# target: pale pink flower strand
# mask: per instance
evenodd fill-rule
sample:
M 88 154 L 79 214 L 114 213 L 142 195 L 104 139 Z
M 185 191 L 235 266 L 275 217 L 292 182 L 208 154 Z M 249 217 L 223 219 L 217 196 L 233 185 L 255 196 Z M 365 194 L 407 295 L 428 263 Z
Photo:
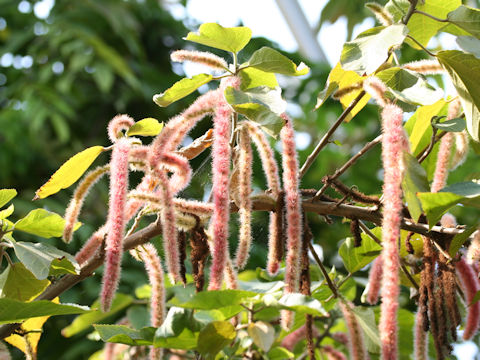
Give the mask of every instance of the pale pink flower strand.
M 109 209 L 107 222 L 108 230 L 106 241 L 106 256 L 101 295 L 101 307 L 104 312 L 108 311 L 110 307 L 118 285 L 120 273 L 121 260 L 123 252 L 123 240 L 126 223 L 125 212 L 128 184 L 128 156 L 130 144 L 127 138 L 121 138 L 116 143 L 113 150 L 110 166 L 110 188 Z
M 229 187 L 230 147 L 229 142 L 230 130 L 230 126 L 232 111 L 225 102 L 219 105 L 214 116 L 214 139 L 212 149 L 213 193 L 214 211 L 212 219 L 213 250 L 212 255 L 212 263 L 210 271 L 210 277 L 209 290 L 218 290 L 221 288 L 225 266 L 228 256 L 228 226 L 230 214 L 229 201 Z
M 397 243 L 400 236 L 401 213 L 403 205 L 401 184 L 403 176 L 403 152 L 407 143 L 402 125 L 403 119 L 403 111 L 394 104 L 387 104 L 382 111 L 382 127 L 383 131 L 382 154 L 384 173 L 382 237 L 382 247 L 383 273 L 381 293 L 382 297 L 381 312 L 379 328 L 381 342 L 382 358 L 393 360 L 398 359 L 398 334 L 397 323 L 398 299 L 400 291 L 399 284 L 399 257 Z
M 378 302 L 382 282 L 383 268 L 383 264 L 382 257 L 378 256 L 374 261 L 371 268 L 369 273 L 368 290 L 366 300 L 369 304 L 374 305 Z
M 177 50 L 172 53 L 171 56 L 172 61 L 178 62 L 182 62 L 189 61 L 204 65 L 217 70 L 224 70 L 228 69 L 228 65 L 224 59 L 211 53 L 207 52 L 194 51 L 186 50 Z
M 455 263 L 456 272 L 461 284 L 465 297 L 465 304 L 467 308 L 467 319 L 464 327 L 463 340 L 469 340 L 474 336 L 478 330 L 480 318 L 480 302 L 470 305 L 475 295 L 480 289 L 480 283 L 472 266 L 467 263 L 463 257 Z
M 110 141 L 114 143 L 118 140 L 122 130 L 128 130 L 131 126 L 135 124 L 135 121 L 129 116 L 125 114 L 121 114 L 114 117 L 109 123 L 107 130 Z
M 364 343 L 363 332 L 359 325 L 354 313 L 352 309 L 354 304 L 348 303 L 344 303 L 343 301 L 339 301 L 338 303 L 344 317 L 346 326 L 348 330 L 349 338 L 349 342 L 350 360 L 364 360 L 368 359 L 368 357 Z M 382 357 L 382 359 L 392 359 L 387 357 Z
M 414 338 L 414 360 L 428 360 L 428 333 L 424 331 L 423 327 L 424 317 L 426 314 L 421 312 L 417 312 L 415 317 Z
M 71 241 L 73 234 L 73 230 L 76 223 L 84 201 L 89 191 L 95 184 L 105 173 L 109 171 L 109 165 L 105 166 L 99 167 L 86 174 L 83 179 L 77 187 L 71 200 L 65 212 L 65 226 L 62 238 L 67 243 Z
M 107 225 L 105 224 L 96 231 L 83 246 L 77 253 L 75 256 L 76 261 L 81 265 L 91 258 L 96 252 L 103 242 L 104 239 L 107 232 Z
M 250 144 L 248 131 L 246 127 L 241 127 L 239 134 L 239 153 L 238 157 L 239 175 L 239 220 L 240 224 L 239 235 L 239 243 L 235 260 L 237 268 L 240 269 L 244 268 L 248 260 L 252 237 L 251 236 L 251 208 L 252 206 L 250 196 L 252 190 L 251 187 L 252 163 L 252 150 Z
M 327 356 L 327 360 L 347 360 L 347 357 L 341 352 L 335 349 L 331 346 L 330 345 L 326 345 L 322 347 L 322 349 L 323 353 Z
M 370 77 L 366 79 L 363 83 L 363 87 L 365 91 L 373 97 L 379 106 L 384 107 L 387 105 L 387 100 L 385 97 L 385 93 L 387 89 L 386 85 L 378 78 L 374 76 L 370 76 Z
M 403 65 L 402 67 L 405 69 L 417 72 L 426 75 L 445 74 L 445 69 L 435 60 L 421 60 L 417 61 L 414 61 Z
M 296 344 L 306 338 L 307 330 L 306 325 L 303 325 L 297 329 L 293 331 L 282 339 L 281 346 L 285 348 L 290 351 L 294 349 Z M 317 337 L 319 335 L 318 331 L 315 326 L 312 326 L 313 337 Z

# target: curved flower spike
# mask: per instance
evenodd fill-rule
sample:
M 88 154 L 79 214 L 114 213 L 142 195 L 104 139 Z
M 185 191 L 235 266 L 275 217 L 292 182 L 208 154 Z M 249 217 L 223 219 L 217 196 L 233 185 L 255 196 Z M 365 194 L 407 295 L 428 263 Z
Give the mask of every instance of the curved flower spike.
M 116 141 L 120 138 L 121 132 L 122 130 L 126 130 L 130 128 L 131 126 L 135 124 L 135 121 L 129 116 L 125 114 L 121 114 L 114 117 L 109 123 L 107 131 L 108 133 L 109 138 L 112 143 L 118 142 Z

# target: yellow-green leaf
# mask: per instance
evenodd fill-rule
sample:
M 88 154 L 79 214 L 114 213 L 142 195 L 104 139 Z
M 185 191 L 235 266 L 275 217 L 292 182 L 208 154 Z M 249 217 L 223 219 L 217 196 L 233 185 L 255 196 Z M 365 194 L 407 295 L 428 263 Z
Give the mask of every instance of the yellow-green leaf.
M 14 211 L 14 206 L 12 203 L 8 208 L 0 211 L 0 220 L 2 220 L 8 218 Z
M 247 67 L 239 72 L 239 75 L 242 81 L 241 84 L 241 90 L 245 91 L 245 90 L 256 87 L 261 86 L 267 86 L 271 88 L 278 87 L 278 83 L 276 79 L 276 75 L 273 73 L 260 70 L 253 67 Z
M 248 62 L 249 66 L 266 72 L 275 73 L 293 76 L 298 76 L 307 74 L 310 68 L 303 63 L 301 63 L 297 66 L 294 62 L 276 50 L 268 47 L 262 47 L 262 48 L 254 52 Z
M 157 105 L 161 107 L 165 107 L 178 100 L 190 94 L 201 86 L 211 81 L 213 76 L 209 74 L 199 74 L 189 78 L 184 78 L 177 82 L 163 93 L 154 95 L 153 100 Z
M 256 345 L 265 352 L 269 351 L 275 339 L 275 330 L 272 325 L 268 323 L 260 321 L 254 323 L 250 323 L 247 329 L 248 333 L 252 339 L 255 344 Z
M 14 189 L 1 189 L 0 192 L 0 207 L 4 206 L 7 203 L 11 200 L 17 195 L 17 191 Z
M 153 118 L 146 118 L 137 122 L 127 130 L 127 135 L 130 136 L 136 135 L 141 136 L 155 136 L 159 134 L 163 128 L 164 124 Z
M 61 190 L 69 187 L 79 179 L 104 149 L 102 146 L 92 146 L 73 156 L 58 169 L 45 184 L 36 191 L 35 199 L 42 199 L 56 193 Z
M 215 23 L 206 23 L 201 25 L 197 33 L 190 32 L 185 39 L 186 40 L 194 42 L 215 48 L 231 52 L 236 53 L 243 49 L 248 42 L 250 41 L 252 33 L 248 27 L 237 27 L 227 28 Z
M 476 38 L 480 38 L 480 10 L 466 6 L 462 5 L 457 8 L 453 11 L 449 13 L 447 17 L 450 22 L 453 23 L 459 27 L 475 36 Z

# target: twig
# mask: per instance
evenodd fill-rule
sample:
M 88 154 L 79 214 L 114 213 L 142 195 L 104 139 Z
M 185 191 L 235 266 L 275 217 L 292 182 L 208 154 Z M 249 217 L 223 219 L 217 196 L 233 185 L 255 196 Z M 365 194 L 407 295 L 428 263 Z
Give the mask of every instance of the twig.
M 403 24 L 407 24 L 413 14 L 414 14 L 416 6 L 417 6 L 418 0 L 409 0 L 410 4 L 410 6 L 407 12 L 407 13 L 402 20 Z
M 357 160 L 372 148 L 376 145 L 382 141 L 382 135 L 379 135 L 373 140 L 369 142 L 356 154 L 351 158 L 342 166 L 336 170 L 334 174 L 327 178 L 332 180 L 337 178 L 343 174 L 346 170 L 356 163 Z M 315 195 L 312 200 L 313 201 L 318 199 L 326 191 L 329 186 L 329 183 L 326 183 Z
M 299 173 L 299 177 L 302 178 L 311 166 L 319 154 L 322 149 L 328 144 L 330 138 L 333 134 L 363 97 L 366 93 L 362 90 L 347 108 L 343 112 L 337 120 L 322 138 L 310 155 L 307 158 L 305 162 L 302 166 Z
M 359 221 L 359 225 L 360 227 L 365 233 L 366 234 L 378 244 L 381 245 L 381 242 L 371 231 L 362 221 Z
M 422 163 L 431 152 L 433 150 L 435 143 L 437 143 L 441 138 L 447 134 L 447 132 L 442 132 L 442 133 L 438 135 L 433 139 L 432 140 L 427 147 L 422 150 L 417 156 L 419 163 Z
M 406 35 L 406 37 L 410 39 L 414 42 L 432 57 L 436 57 L 437 56 L 422 45 L 422 44 L 410 35 Z
M 335 285 L 330 278 L 321 260 L 310 242 L 309 241 L 308 246 L 310 251 L 315 260 L 319 266 L 322 273 L 325 278 L 326 281 L 328 286 L 331 290 L 335 298 L 339 297 L 338 291 Z

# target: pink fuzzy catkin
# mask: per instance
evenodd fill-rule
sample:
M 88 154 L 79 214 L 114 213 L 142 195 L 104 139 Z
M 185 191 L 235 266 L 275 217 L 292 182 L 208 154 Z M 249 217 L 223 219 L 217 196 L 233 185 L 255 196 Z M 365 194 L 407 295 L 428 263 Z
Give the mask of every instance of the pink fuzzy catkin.
M 480 302 L 477 301 L 474 305 L 470 305 L 475 295 L 480 289 L 480 284 L 473 268 L 467 263 L 463 257 L 455 263 L 456 272 L 461 284 L 461 286 L 465 296 L 465 304 L 467 307 L 467 319 L 464 327 L 463 340 L 470 340 L 476 333 L 479 327 L 480 313 Z
M 170 182 L 171 191 L 175 194 L 184 189 L 189 183 L 191 179 L 191 168 L 187 159 L 181 155 L 173 153 L 168 153 L 163 155 L 161 165 L 163 167 L 169 171 L 173 172 L 173 176 L 171 177 Z
M 424 331 L 423 325 L 424 323 L 424 317 L 426 316 L 426 312 L 418 311 L 415 316 L 414 339 L 414 360 L 428 360 L 428 348 L 427 344 L 428 340 L 428 333 Z
M 381 294 L 382 296 L 381 313 L 379 327 L 382 355 L 382 359 L 398 360 L 398 327 L 397 323 L 398 299 L 400 291 L 399 284 L 399 256 L 397 244 L 400 237 L 400 230 L 402 205 L 402 191 L 401 186 L 404 167 L 402 161 L 404 148 L 407 142 L 403 128 L 403 111 L 394 104 L 387 104 L 382 111 L 382 128 L 383 132 L 382 151 L 382 156 L 384 171 L 383 204 L 382 239 L 382 247 L 383 273 Z
M 446 186 L 448 175 L 450 158 L 454 137 L 453 133 L 449 132 L 442 137 L 438 153 L 435 171 L 433 181 L 431 188 L 431 192 L 437 192 Z M 448 111 L 447 120 L 453 119 L 457 116 L 459 108 L 459 100 L 455 100 L 449 103 Z
M 248 127 L 249 133 L 258 151 L 266 178 L 268 187 L 273 197 L 277 199 L 280 192 L 280 180 L 277 163 L 275 159 L 274 153 L 265 135 L 258 125 L 247 120 L 246 125 Z M 278 239 L 281 235 L 277 226 L 277 217 L 282 215 L 275 212 L 270 212 L 269 227 L 268 253 L 267 266 L 267 270 L 270 275 L 274 275 L 278 272 L 280 265 L 278 259 L 278 252 L 281 251 L 278 247 Z
M 135 124 L 135 121 L 129 116 L 125 114 L 121 114 L 114 117 L 109 123 L 107 131 L 108 132 L 108 136 L 112 143 L 116 143 L 119 138 L 119 135 L 122 130 L 126 130 L 130 128 L 131 126 Z
M 151 326 L 156 327 L 161 327 L 166 315 L 164 280 L 164 276 L 160 258 L 155 248 L 152 244 L 148 243 L 138 247 L 140 257 L 145 265 L 151 287 L 150 308 L 150 318 Z M 152 360 L 161 358 L 160 354 L 151 347 L 151 358 Z
M 86 174 L 83 179 L 77 187 L 71 200 L 65 212 L 65 225 L 62 238 L 67 243 L 71 241 L 73 234 L 73 229 L 76 223 L 83 204 L 85 198 L 88 194 L 89 191 L 95 184 L 105 173 L 109 171 L 109 166 L 108 165 L 99 167 Z
M 467 260 L 468 263 L 471 264 L 475 263 L 479 261 L 480 261 L 480 230 L 477 229 L 476 233 L 475 233 L 470 245 L 468 248 L 466 256 Z
M 368 290 L 366 300 L 369 304 L 374 305 L 378 302 L 381 287 L 383 271 L 383 264 L 382 257 L 378 256 L 374 261 L 371 268 L 369 273 Z
M 214 207 L 214 211 L 212 219 L 213 233 L 213 242 L 212 263 L 210 271 L 210 277 L 209 290 L 218 290 L 221 288 L 225 266 L 228 256 L 228 226 L 230 214 L 229 201 L 229 182 L 230 152 L 229 138 L 230 134 L 230 126 L 232 111 L 226 103 L 222 103 L 217 109 L 214 118 L 214 139 L 212 149 L 212 155 L 213 187 L 212 187 Z
M 322 349 L 323 353 L 326 355 L 327 359 L 328 360 L 347 360 L 347 357 L 341 352 L 333 348 L 332 346 L 326 345 L 327 346 L 323 346 Z
M 193 51 L 185 50 L 177 50 L 172 53 L 171 56 L 172 61 L 178 62 L 182 62 L 189 61 L 204 65 L 217 70 L 224 70 L 228 69 L 228 65 L 224 59 L 218 56 L 208 52 Z
M 417 72 L 422 74 L 429 75 L 439 74 L 443 74 L 445 73 L 445 69 L 435 60 L 420 60 L 418 61 L 414 61 L 403 65 L 402 67 L 405 69 Z
M 125 208 L 127 196 L 128 182 L 128 155 L 130 148 L 130 144 L 127 138 L 120 138 L 116 143 L 113 150 L 110 165 L 110 189 L 109 210 L 107 222 L 108 226 L 108 231 L 106 241 L 105 271 L 104 271 L 101 295 L 101 309 L 105 312 L 109 310 L 119 282 L 121 261 L 123 250 L 123 239 L 126 225 Z
M 89 239 L 77 253 L 75 256 L 76 261 L 81 265 L 91 258 L 96 252 L 101 245 L 107 233 L 107 227 L 108 226 L 104 225 L 97 230 Z
M 354 313 L 352 309 L 353 304 L 340 301 L 338 303 L 344 317 L 346 326 L 348 330 L 349 338 L 349 342 L 350 360 L 365 360 L 368 358 L 365 346 L 364 345 L 363 332 L 359 325 Z M 391 359 L 393 358 L 387 357 L 382 357 L 382 359 Z
M 306 325 L 303 325 L 294 331 L 284 337 L 280 345 L 290 351 L 293 351 L 294 348 L 297 343 L 303 340 L 305 340 L 307 331 Z M 312 326 L 313 337 L 317 337 L 319 335 L 318 331 L 315 326 Z
M 252 204 L 250 196 L 252 190 L 251 186 L 252 166 L 252 151 L 248 131 L 246 127 L 241 127 L 239 134 L 239 153 L 238 157 L 239 175 L 239 220 L 240 224 L 239 235 L 239 243 L 235 260 L 237 268 L 240 269 L 244 268 L 248 260 L 251 243 L 251 218 Z
M 455 150 L 452 158 L 451 169 L 452 171 L 459 166 L 465 161 L 468 154 L 469 144 L 468 135 L 465 130 L 461 132 L 454 132 L 455 142 Z
M 387 89 L 386 85 L 378 78 L 372 75 L 363 82 L 363 86 L 366 92 L 370 94 L 375 100 L 379 106 L 384 107 L 387 105 L 387 100 L 385 97 L 385 93 Z
M 302 228 L 301 203 L 301 199 L 299 191 L 298 170 L 298 163 L 295 145 L 295 136 L 292 121 L 283 115 L 284 120 L 286 121 L 280 133 L 282 146 L 283 184 L 284 182 L 287 231 L 287 249 L 285 279 L 285 294 L 297 292 L 299 279 L 300 252 Z

